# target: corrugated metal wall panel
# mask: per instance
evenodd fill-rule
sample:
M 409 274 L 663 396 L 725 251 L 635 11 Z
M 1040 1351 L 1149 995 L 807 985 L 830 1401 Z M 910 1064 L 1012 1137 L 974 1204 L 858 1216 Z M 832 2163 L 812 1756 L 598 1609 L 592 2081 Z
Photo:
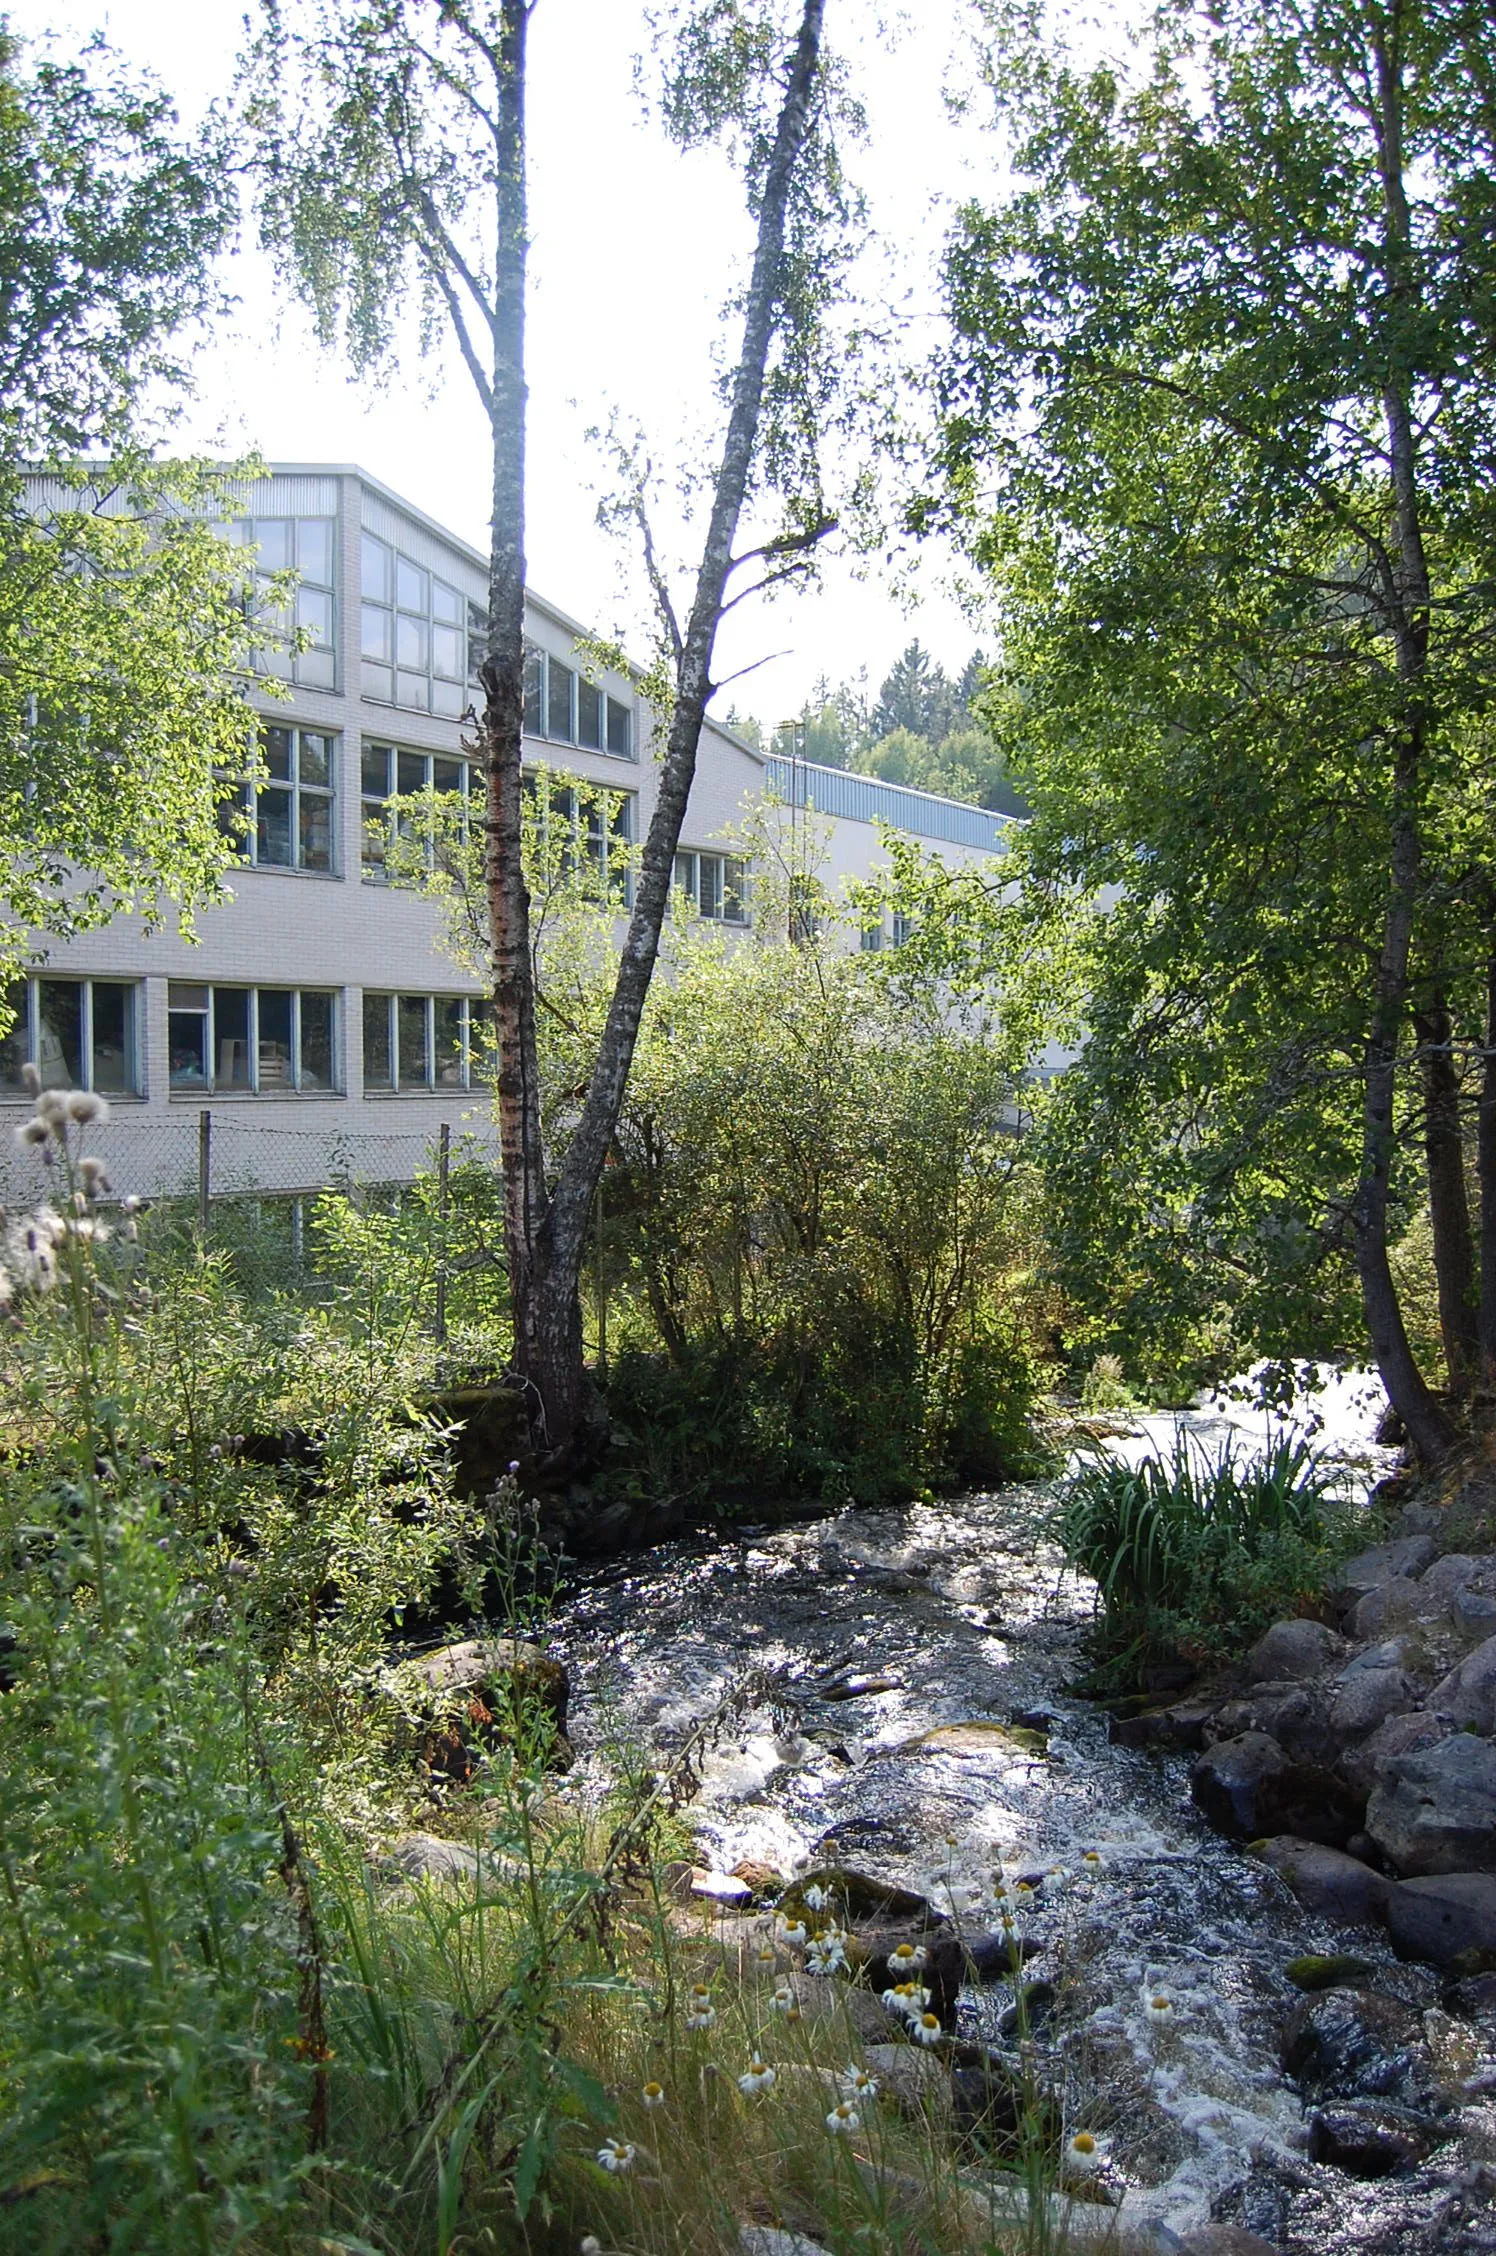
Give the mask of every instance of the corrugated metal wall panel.
M 1001 853 L 1012 819 L 985 810 L 816 763 L 771 757 L 766 764 L 766 781 L 784 803 L 810 807 L 829 816 L 871 823 L 881 820 L 909 834 Z

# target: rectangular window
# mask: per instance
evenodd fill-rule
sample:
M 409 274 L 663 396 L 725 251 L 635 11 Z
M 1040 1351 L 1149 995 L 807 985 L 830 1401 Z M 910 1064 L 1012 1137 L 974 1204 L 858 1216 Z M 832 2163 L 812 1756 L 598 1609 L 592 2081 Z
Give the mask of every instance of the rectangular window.
M 88 1088 L 110 1095 L 139 1094 L 141 1087 L 138 1051 L 138 985 L 132 982 L 41 977 L 17 981 L 8 998 L 17 1016 L 0 1043 L 0 1088 L 13 1093 L 24 1087 L 22 1069 L 28 1063 L 35 1065 L 45 1086 Z
M 607 751 L 614 756 L 629 759 L 633 758 L 632 712 L 630 707 L 609 696 L 607 700 Z
M 415 1093 L 467 1088 L 472 1085 L 471 1042 L 477 1007 L 461 997 L 366 992 L 363 999 L 364 1049 L 364 1087 L 369 1090 Z
M 298 685 L 329 690 L 336 688 L 336 520 L 327 516 L 244 519 L 240 537 L 255 549 L 256 572 L 261 591 L 260 620 L 272 639 L 256 660 L 261 670 Z M 293 570 L 299 578 L 289 616 L 282 605 L 269 602 L 267 583 L 271 575 Z M 289 646 L 293 628 L 308 646 L 293 653 Z
M 673 887 L 686 895 L 703 918 L 739 925 L 747 923 L 747 865 L 741 857 L 686 850 L 675 855 Z
M 470 704 L 467 686 L 481 652 L 483 614 L 454 586 L 367 532 L 362 541 L 361 640 L 363 693 L 372 699 L 459 719 Z
M 577 684 L 577 743 L 583 748 L 601 750 L 603 746 L 603 695 L 595 685 L 582 677 Z
M 613 894 L 626 907 L 632 899 L 630 848 L 635 835 L 634 816 L 636 794 L 550 782 L 539 802 L 541 837 L 551 853 L 548 857 L 553 876 L 568 879 L 582 867 L 589 877 L 588 892 Z M 528 791 L 536 792 L 533 773 L 525 779 Z
M 551 740 L 567 743 L 574 742 L 572 696 L 575 677 L 571 669 L 552 656 L 547 657 L 547 733 Z
M 462 759 L 410 750 L 366 741 L 361 752 L 362 866 L 365 877 L 384 874 L 391 817 L 385 804 L 392 792 L 404 797 L 429 790 L 460 795 L 465 800 L 482 785 L 470 763 Z M 412 827 L 406 817 L 407 836 Z
M 266 724 L 261 729 L 262 783 L 237 786 L 220 808 L 220 820 L 239 845 L 244 858 L 250 865 L 330 873 L 333 866 L 333 815 L 335 740 L 325 733 L 281 724 Z
M 168 996 L 170 1086 L 176 1094 L 328 1092 L 338 1089 L 335 992 L 321 989 L 293 990 L 223 986 L 171 981 Z
M 523 731 L 527 734 L 543 738 L 545 731 L 545 654 L 535 646 L 526 644 L 524 655 Z

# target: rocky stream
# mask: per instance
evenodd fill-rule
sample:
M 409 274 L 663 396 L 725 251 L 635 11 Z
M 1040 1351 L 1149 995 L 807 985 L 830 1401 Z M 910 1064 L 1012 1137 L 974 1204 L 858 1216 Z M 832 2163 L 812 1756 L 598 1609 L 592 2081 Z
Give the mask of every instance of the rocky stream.
M 1496 1685 L 1496 1559 L 1448 1558 L 1427 1506 L 1353 1572 L 1340 1594 L 1340 1626 L 1283 1624 L 1210 1696 L 1121 1721 L 1070 1693 L 1095 1596 L 1039 1535 L 1052 1492 L 1030 1487 L 664 1546 L 584 1573 L 563 1598 L 547 1640 L 572 1676 L 572 1735 L 586 1773 L 620 1727 L 667 1756 L 739 1681 L 763 1671 L 773 1692 L 724 1731 L 708 1754 L 692 1810 L 706 1887 L 732 1899 L 731 1867 L 752 1859 L 788 1876 L 828 1862 L 919 1891 L 969 1935 L 993 1928 L 993 1872 L 1036 1889 L 1021 1911 L 1040 2068 L 1078 2122 L 1105 2141 L 1109 2223 L 1123 2247 L 1423 2256 L 1496 2248 L 1496 1975 L 1496 1814 L 1490 1708 Z M 1361 1496 L 1392 1462 L 1371 1440 L 1380 1398 L 1349 1379 L 1308 1398 L 1320 1440 Z M 1011 1983 L 969 1979 L 955 2005 L 958 2034 L 1001 2050 L 1014 2045 Z M 1221 1403 L 1182 1418 L 1205 1445 L 1252 1421 Z M 1466 1863 L 1485 1876 L 1450 1894 L 1437 1877 L 1400 1894 L 1408 1874 L 1446 1875 Z M 1119 1448 L 1172 1442 L 1175 1419 L 1151 1416 Z

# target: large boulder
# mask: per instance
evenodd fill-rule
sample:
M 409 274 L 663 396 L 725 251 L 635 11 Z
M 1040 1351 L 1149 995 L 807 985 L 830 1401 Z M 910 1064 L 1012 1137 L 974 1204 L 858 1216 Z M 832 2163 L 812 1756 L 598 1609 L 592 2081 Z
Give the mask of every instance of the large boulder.
M 1244 1666 L 1250 1683 L 1296 1683 L 1321 1673 L 1348 1653 L 1346 1641 L 1324 1623 L 1304 1617 L 1275 1622 L 1248 1652 Z
M 1395 1639 L 1371 1647 L 1354 1658 L 1337 1678 L 1329 1708 L 1329 1723 L 1338 1736 L 1355 1738 L 1371 1731 L 1391 1716 L 1418 1705 L 1411 1681 L 1404 1668 L 1402 1643 Z
M 1483 1567 L 1496 1564 L 1472 1555 L 1456 1553 L 1447 1553 L 1434 1561 L 1419 1578 L 1420 1588 L 1433 1599 L 1447 1607 L 1456 1591 L 1477 1580 Z
M 1334 1848 L 1293 1836 L 1281 1836 L 1256 1843 L 1253 1852 L 1281 1877 L 1306 1909 L 1340 1924 L 1376 1924 L 1384 1917 L 1385 1899 L 1394 1884 L 1358 1860 Z
M 1308 1997 L 1290 2013 L 1282 2032 L 1280 2055 L 1284 2071 L 1308 2097 L 1316 2100 L 1413 2096 L 1420 2066 L 1422 2025 L 1418 2013 L 1398 2000 L 1373 1992 L 1336 1988 Z
M 1354 1790 L 1369 1796 L 1389 1759 L 1430 1747 L 1447 1737 L 1452 1727 L 1446 1719 L 1425 1708 L 1415 1708 L 1392 1714 L 1365 1738 L 1343 1750 L 1335 1768 Z
M 1496 1634 L 1480 1644 L 1434 1688 L 1428 1703 L 1434 1710 L 1449 1717 L 1456 1726 L 1488 1735 L 1496 1729 Z
M 1487 1741 L 1459 1731 L 1432 1747 L 1387 1760 L 1367 1805 L 1365 1831 L 1402 1876 L 1496 1870 L 1496 1749 Z
M 1448 2134 L 1424 2114 L 1371 2099 L 1334 2102 L 1310 2115 L 1308 2152 L 1312 2161 L 1326 2163 L 1360 2179 L 1373 2180 L 1413 2170 Z
M 1357 1640 L 1379 1639 L 1400 1628 L 1417 1623 L 1441 1621 L 1448 1614 L 1449 1602 L 1441 1592 L 1426 1590 L 1422 1581 L 1406 1576 L 1396 1576 L 1364 1595 L 1351 1612 L 1348 1623 L 1350 1634 Z
M 1361 1826 L 1363 1805 L 1354 1792 L 1332 1774 L 1312 1764 L 1291 1762 L 1277 1742 L 1261 1732 L 1248 1732 L 1208 1748 L 1191 1771 L 1191 1794 L 1211 1827 L 1231 1839 L 1248 1840 L 1285 1833 L 1339 1847 Z
M 1331 1591 L 1345 1612 L 1349 1613 L 1369 1591 L 1382 1587 L 1397 1578 L 1414 1578 L 1422 1574 L 1434 1559 L 1437 1542 L 1432 1534 L 1421 1532 L 1368 1548 L 1342 1564 L 1332 1580 Z
M 1293 1682 L 1269 1682 L 1257 1684 L 1246 1695 L 1222 1705 L 1205 1729 L 1202 1744 L 1206 1746 L 1250 1733 L 1263 1734 L 1275 1741 L 1293 1761 L 1331 1763 L 1340 1750 L 1341 1740 L 1331 1727 L 1327 1701 L 1320 1685 Z
M 400 1741 L 428 1771 L 462 1784 L 474 1774 L 484 1749 L 502 1742 L 524 1742 L 527 1751 L 556 1766 L 571 1760 L 566 1731 L 570 1682 L 565 1667 L 535 1644 L 511 1637 L 466 1639 L 406 1661 L 390 1671 L 386 1684 L 401 1713 Z
M 1419 1960 L 1464 1975 L 1496 1969 L 1496 1875 L 1484 1872 L 1464 1872 L 1412 1878 L 1389 1888 L 1385 1913 L 1392 1944 L 1401 1957 Z

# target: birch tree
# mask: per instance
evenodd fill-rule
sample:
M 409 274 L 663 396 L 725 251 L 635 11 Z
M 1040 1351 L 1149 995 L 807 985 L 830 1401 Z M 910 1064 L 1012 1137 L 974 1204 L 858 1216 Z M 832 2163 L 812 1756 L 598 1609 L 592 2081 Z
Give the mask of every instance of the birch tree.
M 823 0 L 694 0 L 676 12 L 661 115 L 681 147 L 727 138 L 738 148 L 754 238 L 694 587 L 679 614 L 655 570 L 668 656 L 667 728 L 656 798 L 606 1024 L 572 1134 L 553 1164 L 542 1137 L 529 909 L 521 859 L 526 270 L 525 39 L 535 0 L 311 0 L 299 11 L 266 0 L 249 64 L 265 237 L 330 340 L 342 337 L 360 371 L 389 364 L 412 311 L 428 344 L 445 330 L 471 379 L 491 433 L 493 506 L 487 630 L 474 739 L 487 776 L 487 887 L 515 1376 L 527 1395 L 538 1464 L 555 1478 L 595 1448 L 600 1420 L 584 1374 L 578 1286 L 591 1204 L 616 1124 L 651 979 L 725 611 L 748 587 L 795 573 L 827 528 L 814 439 L 828 365 L 822 321 L 837 278 L 846 205 L 834 140 L 835 81 L 822 48 Z M 737 553 L 744 510 L 778 492 L 785 511 L 780 532 Z M 642 493 L 623 497 L 642 523 Z

